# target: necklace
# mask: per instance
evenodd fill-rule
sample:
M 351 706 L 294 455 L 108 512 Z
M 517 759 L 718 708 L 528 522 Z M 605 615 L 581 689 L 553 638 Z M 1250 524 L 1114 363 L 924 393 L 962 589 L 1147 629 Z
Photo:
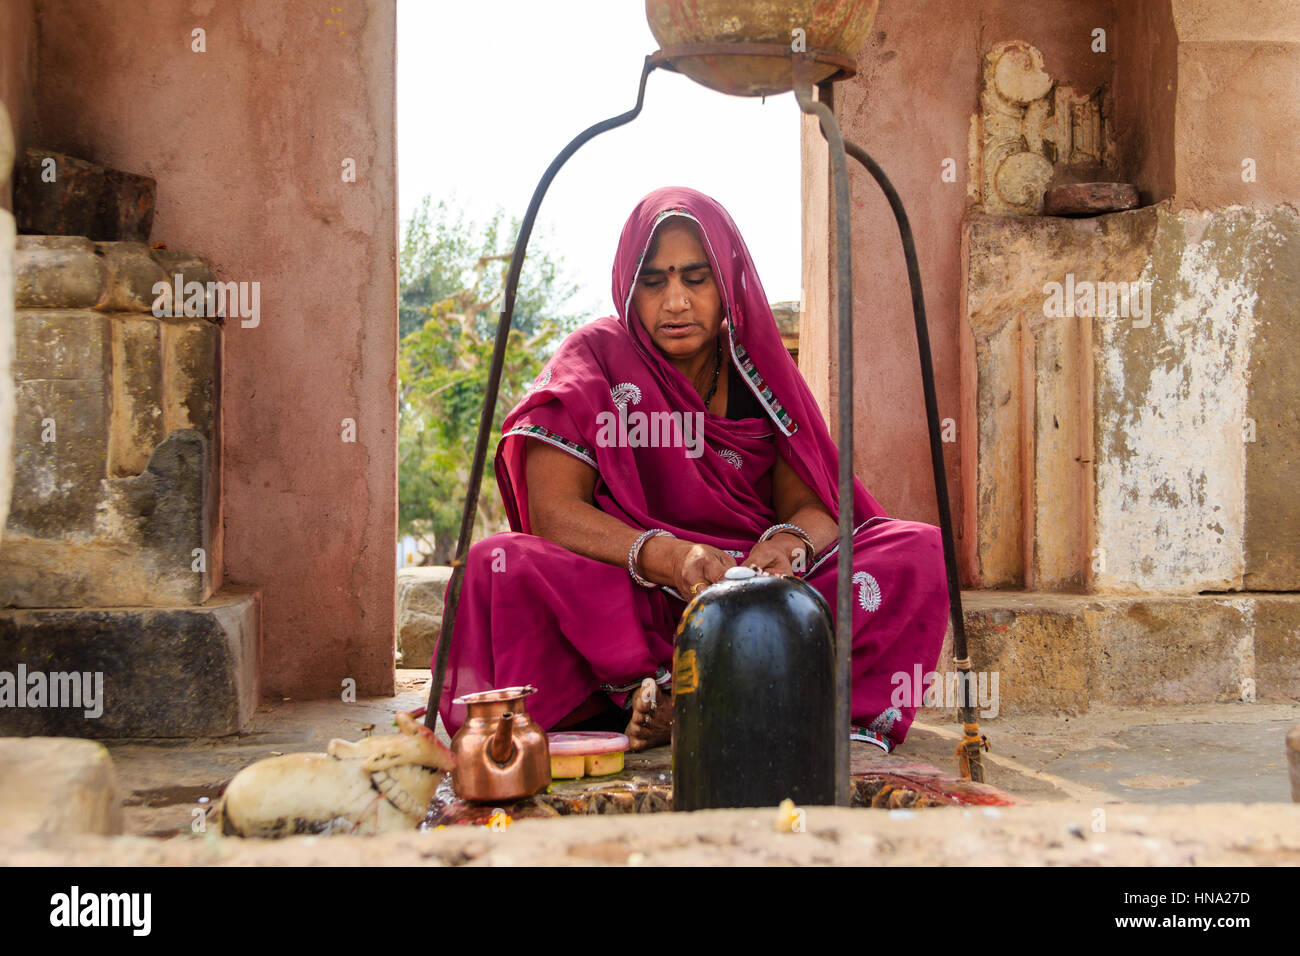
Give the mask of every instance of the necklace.
M 706 411 L 716 392 L 719 382 L 722 353 L 722 346 L 720 336 L 717 340 L 717 348 L 715 356 L 715 368 L 713 378 L 712 385 L 708 393 L 704 398 L 704 403 Z

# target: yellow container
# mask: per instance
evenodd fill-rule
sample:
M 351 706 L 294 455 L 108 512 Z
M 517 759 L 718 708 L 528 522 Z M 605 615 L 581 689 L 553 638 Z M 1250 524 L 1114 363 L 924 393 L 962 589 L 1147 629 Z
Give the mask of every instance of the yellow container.
M 561 731 L 548 734 L 552 779 L 577 779 L 586 776 L 603 776 L 616 774 L 622 771 L 625 765 L 624 755 L 629 745 L 628 738 L 624 734 L 589 731 Z

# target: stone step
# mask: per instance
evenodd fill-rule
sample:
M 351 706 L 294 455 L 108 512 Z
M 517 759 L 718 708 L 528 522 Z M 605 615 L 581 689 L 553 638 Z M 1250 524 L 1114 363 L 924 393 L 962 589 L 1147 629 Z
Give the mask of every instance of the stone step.
M 47 737 L 24 738 L 0 738 L 0 829 L 29 834 L 63 833 L 112 835 L 123 832 L 123 815 L 114 764 L 104 745 L 92 741 Z
M 962 592 L 971 665 L 1001 714 L 1084 713 L 1093 705 L 1143 706 L 1150 704 L 1300 698 L 1300 593 L 1240 592 L 1185 596 L 1047 593 L 980 590 Z M 945 641 L 937 670 L 941 675 L 952 671 L 951 631 Z
M 398 611 L 396 633 L 396 648 L 398 667 L 425 668 L 430 666 L 432 656 L 441 628 L 445 593 L 450 580 L 452 569 L 446 566 L 400 568 L 397 573 L 397 597 Z
M 260 591 L 234 587 L 224 589 L 203 604 L 189 607 L 165 607 L 0 609 L 0 734 L 117 738 L 198 737 L 239 733 L 250 722 L 260 699 Z

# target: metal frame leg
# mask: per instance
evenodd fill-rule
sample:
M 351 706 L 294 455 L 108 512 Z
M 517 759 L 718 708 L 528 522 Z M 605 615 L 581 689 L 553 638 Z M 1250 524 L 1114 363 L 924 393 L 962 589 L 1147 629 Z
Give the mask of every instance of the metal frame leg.
M 426 727 L 435 728 L 465 567 L 471 542 L 474 520 L 503 367 L 507 341 L 527 246 L 538 210 L 552 181 L 566 162 L 582 146 L 599 134 L 626 124 L 636 118 L 642 110 L 648 76 L 655 67 L 647 56 L 641 74 L 636 105 L 630 110 L 593 125 L 574 138 L 553 160 L 536 187 L 520 229 L 513 252 L 505 290 L 479 428 L 455 559 L 446 597 L 425 719 Z

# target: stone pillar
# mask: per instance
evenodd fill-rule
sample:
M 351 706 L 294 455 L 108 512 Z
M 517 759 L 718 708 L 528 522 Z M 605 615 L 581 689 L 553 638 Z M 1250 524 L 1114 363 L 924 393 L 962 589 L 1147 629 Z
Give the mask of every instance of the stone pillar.
M 239 0 L 193 5 L 167 0 L 98 4 L 74 0 L 40 0 L 32 136 L 28 143 L 150 176 L 160 184 L 153 238 L 202 255 L 226 279 L 260 284 L 259 322 L 229 322 L 223 336 L 222 513 L 225 530 L 222 580 L 263 589 L 267 692 L 293 698 L 337 696 L 343 679 L 354 678 L 359 695 L 393 693 L 397 502 L 397 211 L 395 101 L 396 4 L 389 0 L 349 3 L 335 15 L 312 0 Z M 192 32 L 203 28 L 203 52 L 196 50 Z
M 152 315 L 155 283 L 211 282 L 212 274 L 201 261 L 134 243 L 94 243 L 77 236 L 25 236 L 18 238 L 16 303 L 18 419 L 16 482 L 7 531 L 10 547 L 0 554 L 0 605 L 23 607 L 183 606 L 203 603 L 215 590 L 211 554 L 218 531 L 214 506 L 218 481 L 213 453 L 220 382 L 220 327 L 209 318 Z
M 260 696 L 258 594 L 248 589 L 217 589 L 211 555 L 220 539 L 218 466 L 213 450 L 218 440 L 223 309 L 208 265 L 194 256 L 129 242 L 93 242 L 80 236 L 23 236 L 18 238 L 13 300 L 16 305 L 16 481 L 0 563 L 0 733 L 117 737 L 203 736 L 238 732 L 247 724 Z
M 984 590 L 964 596 L 975 669 L 1001 672 L 1004 712 L 1085 709 L 1094 701 L 1124 705 L 1294 695 L 1299 687 L 1300 506 L 1292 488 L 1300 449 L 1300 347 L 1294 309 L 1300 297 L 1300 169 L 1291 156 L 1300 103 L 1279 93 L 1300 84 L 1300 7 L 1285 0 L 1164 0 L 1124 4 L 1046 0 L 1032 11 L 1010 0 L 961 6 L 918 0 L 883 7 L 871 40 L 858 54 L 859 76 L 835 87 L 835 108 L 847 137 L 864 145 L 892 176 L 913 217 L 930 315 L 942 416 L 958 418 L 960 540 L 963 583 Z M 906 292 L 891 220 L 867 177 L 853 173 L 859 438 L 857 470 L 893 514 L 932 520 L 921 506 L 930 493 L 919 418 Z M 829 181 L 821 138 L 804 122 L 805 296 L 804 340 L 811 350 L 828 322 Z M 1092 178 L 1136 184 L 1144 208 L 1082 220 L 1042 216 L 1042 190 L 1059 182 Z M 802 363 L 813 384 L 833 382 L 833 360 Z M 932 69 L 934 50 L 944 51 L 944 70 Z M 943 380 L 959 370 L 960 390 Z
M 13 487 L 14 388 L 12 370 L 14 343 L 14 254 L 16 234 L 14 216 L 6 209 L 0 208 L 0 530 L 7 519 Z M 8 110 L 0 100 L 0 195 L 7 197 L 15 147 Z M 0 537 L 0 552 L 4 542 Z
M 1296 639 L 1300 617 L 1300 506 L 1292 488 L 1300 447 L 1300 335 L 1294 315 L 1300 292 L 1300 174 L 1289 152 L 1300 108 L 1277 92 L 1300 83 L 1300 12 L 1292 3 L 1176 1 L 1121 5 L 1112 39 L 1118 50 L 1110 92 L 1100 89 L 1103 155 L 1154 206 L 1081 220 L 1041 217 L 989 170 L 1008 168 L 1000 148 L 1020 151 L 1049 140 L 1032 129 L 1033 104 L 1014 112 L 1030 92 L 1053 97 L 1063 81 L 1024 45 L 1019 83 L 986 69 L 985 84 L 1007 84 L 980 102 L 1004 137 L 972 137 L 972 169 L 985 172 L 972 198 L 999 215 L 971 213 L 964 224 L 964 311 L 969 330 L 965 432 L 975 437 L 964 497 L 973 507 L 974 581 L 986 587 L 1034 589 L 1027 595 L 980 594 L 967 601 L 974 659 L 1002 671 L 1004 688 L 1026 683 L 1043 661 L 1082 652 L 1076 698 L 1124 704 L 1294 695 L 1300 682 Z M 1033 155 L 1019 161 L 1026 197 L 1045 182 L 1047 168 Z M 1050 708 L 1056 683 L 1046 683 L 1043 699 L 1018 706 Z M 1083 591 L 1077 599 L 1046 592 Z

